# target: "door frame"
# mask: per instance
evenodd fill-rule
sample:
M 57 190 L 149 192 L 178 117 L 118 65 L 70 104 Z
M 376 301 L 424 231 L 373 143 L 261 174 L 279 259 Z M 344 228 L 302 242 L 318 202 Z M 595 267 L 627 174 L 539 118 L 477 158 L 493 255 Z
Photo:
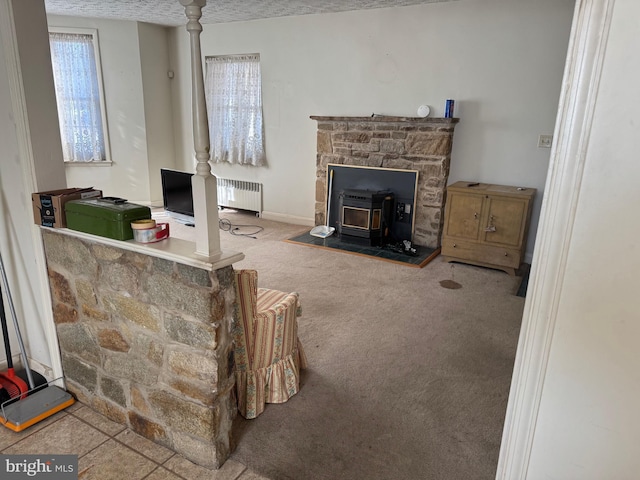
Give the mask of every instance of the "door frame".
M 576 0 L 552 149 L 550 153 L 550 162 L 534 251 L 531 273 L 516 356 L 502 439 L 496 479 L 503 480 L 523 479 L 527 477 L 529 464 L 562 290 L 575 219 L 598 90 L 615 0 Z

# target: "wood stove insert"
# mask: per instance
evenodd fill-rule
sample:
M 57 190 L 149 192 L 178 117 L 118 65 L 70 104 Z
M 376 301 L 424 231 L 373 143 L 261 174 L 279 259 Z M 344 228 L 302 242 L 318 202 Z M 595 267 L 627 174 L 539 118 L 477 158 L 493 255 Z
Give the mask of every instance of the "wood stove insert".
M 354 189 L 344 189 L 339 196 L 340 200 L 339 204 L 340 214 L 339 233 L 341 241 L 371 246 L 380 246 L 385 244 L 389 241 L 392 218 L 392 211 L 394 203 L 394 194 L 388 190 L 378 191 Z

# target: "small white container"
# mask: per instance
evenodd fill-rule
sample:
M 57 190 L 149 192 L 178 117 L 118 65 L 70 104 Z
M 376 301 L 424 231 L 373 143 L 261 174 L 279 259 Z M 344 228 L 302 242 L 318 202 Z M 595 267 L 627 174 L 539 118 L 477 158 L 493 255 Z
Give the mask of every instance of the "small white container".
M 140 243 L 151 243 L 159 241 L 169 237 L 169 223 L 160 223 L 156 224 L 155 220 L 149 219 L 145 219 L 143 220 L 138 220 L 131 223 L 132 231 L 133 229 L 134 240 Z

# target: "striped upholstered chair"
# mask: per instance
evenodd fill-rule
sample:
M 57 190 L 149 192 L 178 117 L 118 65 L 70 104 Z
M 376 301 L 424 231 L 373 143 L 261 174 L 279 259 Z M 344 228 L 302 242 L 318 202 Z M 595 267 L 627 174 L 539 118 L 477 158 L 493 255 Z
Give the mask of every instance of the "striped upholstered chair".
M 255 418 L 264 411 L 265 403 L 283 403 L 299 391 L 299 373 L 301 368 L 306 368 L 307 361 L 298 336 L 297 317 L 301 315 L 298 293 L 286 293 L 269 289 L 257 288 L 257 272 L 253 270 L 235 270 L 236 310 L 234 317 L 233 334 L 235 346 L 234 355 L 235 360 L 238 409 L 241 415 L 248 419 Z

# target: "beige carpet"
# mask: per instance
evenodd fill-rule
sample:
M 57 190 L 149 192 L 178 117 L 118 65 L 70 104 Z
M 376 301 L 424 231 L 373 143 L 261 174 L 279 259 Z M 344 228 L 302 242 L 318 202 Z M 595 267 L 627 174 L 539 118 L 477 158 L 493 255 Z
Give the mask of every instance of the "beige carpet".
M 253 239 L 220 232 L 223 250 L 243 251 L 247 257 L 234 268 L 253 268 L 259 271 L 259 286 L 300 292 L 304 312 L 298 327 L 311 367 L 303 373 L 301 392 L 283 405 L 268 405 L 262 416 L 250 421 L 238 417 L 234 426 L 237 445 L 232 458 L 273 480 L 356 479 L 438 479 L 449 480 L 494 479 L 524 299 L 515 295 L 521 279 L 497 271 L 459 264 L 447 264 L 439 257 L 422 269 L 410 268 L 373 259 L 282 242 L 306 228 L 261 220 L 251 215 L 222 211 L 220 216 L 236 224 L 259 224 L 266 228 Z M 194 230 L 179 224 L 171 229 L 174 236 L 190 236 Z M 252 230 L 242 227 L 237 232 Z

